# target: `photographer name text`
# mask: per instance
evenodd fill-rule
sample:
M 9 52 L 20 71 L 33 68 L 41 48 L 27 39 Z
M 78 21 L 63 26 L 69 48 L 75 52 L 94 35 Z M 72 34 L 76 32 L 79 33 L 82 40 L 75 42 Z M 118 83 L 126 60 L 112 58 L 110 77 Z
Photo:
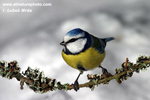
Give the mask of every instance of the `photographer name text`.
M 33 7 L 48 7 L 52 6 L 52 3 L 2 3 L 2 7 L 4 7 L 0 10 L 3 12 L 13 13 L 26 12 L 30 12 L 28 13 L 33 12 Z

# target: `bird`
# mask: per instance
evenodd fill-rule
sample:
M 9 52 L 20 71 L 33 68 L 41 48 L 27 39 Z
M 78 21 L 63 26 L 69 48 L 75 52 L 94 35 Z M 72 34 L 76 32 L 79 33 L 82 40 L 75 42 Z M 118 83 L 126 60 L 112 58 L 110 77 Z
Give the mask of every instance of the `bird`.
M 101 66 L 101 64 L 105 57 L 105 51 L 106 43 L 112 40 L 114 40 L 114 37 L 103 38 L 99 38 L 95 36 L 80 28 L 75 28 L 66 33 L 63 40 L 63 41 L 59 44 L 63 46 L 62 55 L 62 57 L 67 64 L 73 68 L 77 69 L 80 72 L 75 81 L 73 85 L 74 90 L 77 91 L 79 90 L 79 85 L 78 80 L 81 74 L 85 71 L 91 70 L 98 67 L 102 68 L 102 72 L 107 75 L 108 75 L 108 70 Z

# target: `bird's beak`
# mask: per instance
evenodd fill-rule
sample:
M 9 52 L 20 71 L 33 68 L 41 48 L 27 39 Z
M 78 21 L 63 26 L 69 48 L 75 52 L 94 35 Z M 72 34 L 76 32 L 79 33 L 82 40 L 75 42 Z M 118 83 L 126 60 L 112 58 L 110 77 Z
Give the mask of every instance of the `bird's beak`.
M 66 43 L 63 41 L 60 43 L 60 45 L 65 46 Z

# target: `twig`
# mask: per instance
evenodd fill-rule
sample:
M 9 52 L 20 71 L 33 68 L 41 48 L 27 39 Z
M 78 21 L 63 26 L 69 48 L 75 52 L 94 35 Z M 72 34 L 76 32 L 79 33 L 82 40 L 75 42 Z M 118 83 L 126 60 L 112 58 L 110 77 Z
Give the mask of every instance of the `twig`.
M 3 77 L 10 79 L 15 78 L 19 81 L 20 81 L 20 89 L 23 89 L 23 86 L 25 82 L 29 87 L 31 89 L 36 92 L 40 93 L 44 93 L 48 91 L 52 91 L 57 89 L 62 90 L 62 89 L 66 90 L 70 90 L 73 89 L 73 84 L 65 83 L 67 84 L 62 84 L 61 82 L 57 82 L 56 79 L 49 78 L 44 76 L 44 72 L 40 72 L 39 69 L 31 69 L 29 66 L 28 69 L 26 71 L 21 73 L 20 71 L 20 67 L 18 65 L 17 61 L 13 61 L 7 64 L 5 61 L 0 61 L 0 75 Z M 103 74 L 87 75 L 89 82 L 87 82 L 83 84 L 79 84 L 79 88 L 87 87 L 91 89 L 92 91 L 95 87 L 95 85 L 104 84 L 109 84 L 110 81 L 114 79 L 116 79 L 116 80 L 119 84 L 123 82 L 121 81 L 127 80 L 128 77 L 132 77 L 134 71 L 135 72 L 139 73 L 140 70 L 143 70 L 149 67 L 150 67 L 150 57 L 143 56 L 139 56 L 141 57 L 138 57 L 136 64 L 134 64 L 128 61 L 128 58 L 125 59 L 127 60 L 123 63 L 121 68 L 118 68 L 114 71 L 117 72 L 113 75 L 109 73 L 109 75 L 107 76 Z

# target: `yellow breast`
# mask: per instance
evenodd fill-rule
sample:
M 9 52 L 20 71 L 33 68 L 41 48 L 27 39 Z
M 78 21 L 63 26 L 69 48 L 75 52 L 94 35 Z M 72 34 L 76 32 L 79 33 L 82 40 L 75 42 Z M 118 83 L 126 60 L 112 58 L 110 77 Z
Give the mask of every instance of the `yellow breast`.
M 94 69 L 95 68 L 99 65 L 100 65 L 103 60 L 105 56 L 105 52 L 102 54 L 101 54 L 94 48 L 90 48 L 88 49 L 84 52 L 80 53 L 76 55 L 69 55 L 65 54 L 62 50 L 62 56 L 64 60 L 65 60 L 67 64 L 76 69 L 78 69 L 77 67 L 79 64 L 83 66 L 86 70 Z

